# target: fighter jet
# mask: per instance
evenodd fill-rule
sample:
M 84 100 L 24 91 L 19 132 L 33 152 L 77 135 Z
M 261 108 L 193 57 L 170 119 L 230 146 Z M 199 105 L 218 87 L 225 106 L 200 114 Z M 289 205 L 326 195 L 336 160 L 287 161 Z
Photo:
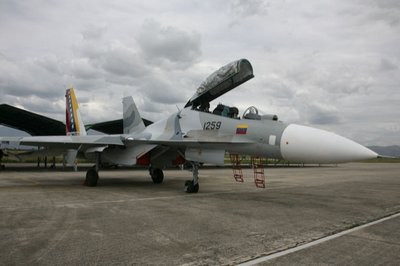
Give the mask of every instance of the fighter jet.
M 23 137 L 17 140 L 20 144 L 54 148 L 73 149 L 83 153 L 88 158 L 94 161 L 95 165 L 86 172 L 85 184 L 89 186 L 96 186 L 99 178 L 98 174 L 101 164 L 105 162 L 120 165 L 143 165 L 148 166 L 152 181 L 156 184 L 162 183 L 164 178 L 163 168 L 167 166 L 186 163 L 191 165 L 192 171 L 192 179 L 185 182 L 185 191 L 189 193 L 197 193 L 199 189 L 199 180 L 198 171 L 200 164 L 207 163 L 223 166 L 225 153 L 250 155 L 269 158 L 282 159 L 292 162 L 307 163 L 339 163 L 364 160 L 378 157 L 376 153 L 353 141 L 330 132 L 310 127 L 294 124 L 286 124 L 280 121 L 276 115 L 261 115 L 257 108 L 252 106 L 245 110 L 243 115 L 239 118 L 237 108 L 219 104 L 212 112 L 209 110 L 210 102 L 229 91 L 254 77 L 252 67 L 249 61 L 245 59 L 241 59 L 228 64 L 211 74 L 199 87 L 183 108 L 165 118 L 150 125 L 145 126 L 132 97 L 123 97 L 123 134 L 112 135 L 58 136 Z M 1 141 L 7 141 L 7 138 L 0 138 Z

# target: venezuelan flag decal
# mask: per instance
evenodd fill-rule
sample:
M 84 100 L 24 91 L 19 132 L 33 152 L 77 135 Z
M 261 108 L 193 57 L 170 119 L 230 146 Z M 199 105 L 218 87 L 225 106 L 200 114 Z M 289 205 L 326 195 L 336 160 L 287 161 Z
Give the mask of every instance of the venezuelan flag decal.
M 244 124 L 238 124 L 236 128 L 236 134 L 242 135 L 247 134 L 248 125 Z

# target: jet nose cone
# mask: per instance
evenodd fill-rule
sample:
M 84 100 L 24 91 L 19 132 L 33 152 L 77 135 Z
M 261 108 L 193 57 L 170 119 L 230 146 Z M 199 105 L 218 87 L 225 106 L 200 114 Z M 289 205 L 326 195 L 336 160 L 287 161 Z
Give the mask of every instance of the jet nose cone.
M 299 125 L 291 124 L 283 131 L 281 142 L 281 153 L 284 159 L 291 162 L 312 163 L 339 163 L 364 160 L 368 159 L 377 158 L 378 154 L 367 148 L 353 141 L 335 134 L 327 131 Z

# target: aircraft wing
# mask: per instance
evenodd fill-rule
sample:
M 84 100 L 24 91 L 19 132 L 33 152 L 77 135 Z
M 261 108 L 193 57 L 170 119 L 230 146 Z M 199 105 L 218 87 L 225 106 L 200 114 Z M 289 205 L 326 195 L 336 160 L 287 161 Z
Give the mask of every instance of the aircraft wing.
M 0 142 L 3 143 L 9 142 L 16 143 L 23 145 L 35 146 L 42 147 L 52 147 L 71 148 L 78 147 L 81 145 L 97 146 L 108 145 L 114 145 L 123 146 L 124 144 L 121 139 L 121 135 L 88 135 L 84 136 L 50 136 L 20 137 L 0 137 Z
M 0 143 L 12 142 L 21 145 L 26 145 L 56 149 L 73 149 L 88 152 L 102 152 L 108 147 L 117 146 L 124 147 L 131 147 L 131 149 L 111 149 L 103 158 L 112 162 L 120 164 L 131 164 L 135 158 L 157 147 L 168 150 L 175 150 L 179 149 L 184 151 L 186 160 L 190 160 L 213 163 L 218 165 L 222 165 L 226 148 L 232 145 L 246 145 L 254 143 L 253 141 L 233 138 L 231 135 L 217 135 L 212 132 L 202 133 L 193 131 L 186 134 L 183 138 L 175 139 L 146 139 L 139 135 L 135 140 L 135 135 L 97 135 L 75 136 L 52 136 L 20 137 L 0 137 Z
M 121 135 L 97 135 L 75 136 L 51 136 L 19 137 L 0 137 L 0 142 L 2 143 L 11 142 L 23 145 L 51 147 L 64 147 L 62 148 L 76 147 L 81 145 L 98 146 L 106 145 L 123 146 L 132 146 L 138 144 L 143 144 L 158 145 L 174 147 L 202 147 L 207 146 L 214 149 L 219 149 L 223 146 L 230 144 L 249 144 L 253 143 L 252 141 L 235 139 L 228 135 L 224 136 L 209 135 L 205 134 L 199 138 L 196 133 L 187 135 L 182 139 L 172 139 L 168 140 L 164 139 L 136 139 L 132 137 Z

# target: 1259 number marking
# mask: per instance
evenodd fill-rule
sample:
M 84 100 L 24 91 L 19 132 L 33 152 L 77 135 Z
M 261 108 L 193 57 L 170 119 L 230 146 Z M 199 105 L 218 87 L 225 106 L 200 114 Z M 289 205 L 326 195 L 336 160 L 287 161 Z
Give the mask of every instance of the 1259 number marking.
M 222 122 L 220 121 L 209 121 L 204 123 L 203 128 L 205 130 L 216 130 L 220 129 Z

